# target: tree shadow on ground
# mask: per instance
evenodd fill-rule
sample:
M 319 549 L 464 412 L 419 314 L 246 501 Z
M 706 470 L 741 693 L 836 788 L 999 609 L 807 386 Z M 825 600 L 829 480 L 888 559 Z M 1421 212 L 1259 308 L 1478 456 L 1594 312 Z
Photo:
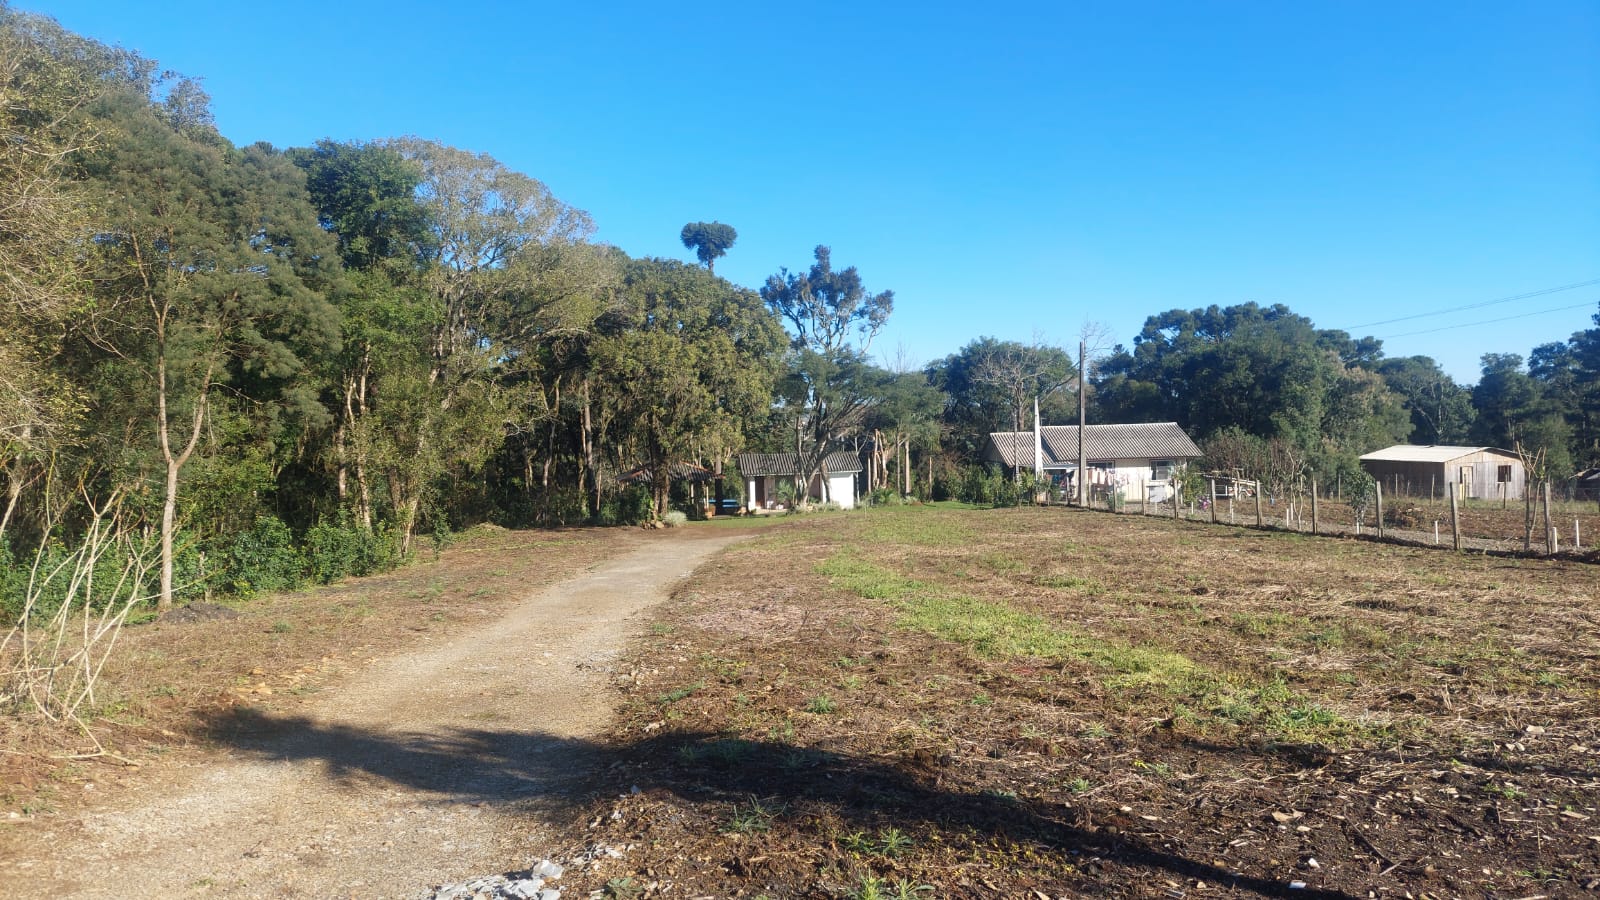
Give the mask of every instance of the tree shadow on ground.
M 887 820 L 962 828 L 1019 841 L 1032 841 L 1085 857 L 1096 857 L 1164 877 L 1191 878 L 1260 895 L 1334 899 L 1354 895 L 1316 888 L 1291 889 L 1285 882 L 1231 871 L 1166 850 L 1124 830 L 1080 822 L 1074 809 L 1005 796 L 941 788 L 931 771 L 920 771 L 888 761 L 774 742 L 731 739 L 712 733 L 671 733 L 617 746 L 525 730 L 455 729 L 439 733 L 380 732 L 237 709 L 212 722 L 211 736 L 257 758 L 279 761 L 321 761 L 333 780 L 352 784 L 371 777 L 457 802 L 515 805 L 533 802 L 547 811 L 577 813 L 600 787 L 600 774 L 616 770 L 643 791 L 664 790 L 692 803 L 741 794 L 784 808 L 823 806 L 841 819 L 868 829 Z

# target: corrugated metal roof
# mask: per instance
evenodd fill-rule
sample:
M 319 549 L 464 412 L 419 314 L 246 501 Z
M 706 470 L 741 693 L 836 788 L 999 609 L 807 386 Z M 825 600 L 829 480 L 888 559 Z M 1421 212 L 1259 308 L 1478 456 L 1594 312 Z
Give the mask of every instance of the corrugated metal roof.
M 1083 440 L 1085 458 L 1096 460 L 1131 459 L 1158 459 L 1185 460 L 1199 457 L 1202 453 L 1176 422 L 1086 425 Z M 984 458 L 1011 466 L 1030 468 L 1034 465 L 1034 436 L 1032 431 L 991 433 Z M 1078 455 L 1078 425 L 1042 426 L 1040 436 L 1044 451 L 1046 468 L 1070 468 L 1075 466 Z
M 1509 456 L 1516 455 L 1491 447 L 1439 445 L 1395 445 L 1361 456 L 1359 460 L 1442 463 L 1480 452 L 1491 452 Z
M 773 475 L 782 476 L 799 475 L 801 466 L 799 455 L 791 452 L 774 454 L 752 453 L 738 454 L 739 471 L 746 477 L 756 477 Z M 834 451 L 825 457 L 825 470 L 831 474 L 859 473 L 864 468 L 858 456 L 850 451 Z

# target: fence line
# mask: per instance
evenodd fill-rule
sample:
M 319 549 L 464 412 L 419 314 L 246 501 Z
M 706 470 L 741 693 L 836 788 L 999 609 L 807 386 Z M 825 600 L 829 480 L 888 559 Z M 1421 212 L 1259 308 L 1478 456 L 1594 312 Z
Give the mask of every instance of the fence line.
M 1434 501 L 1378 488 L 1369 503 L 1351 497 L 1323 497 L 1314 478 L 1307 489 L 1276 494 L 1257 480 L 1210 475 L 1204 489 L 1186 503 L 1173 502 L 1179 495 L 1170 484 L 1146 483 L 1143 497 L 1128 497 L 1125 492 L 1091 491 L 1089 507 L 1112 512 L 1330 536 L 1368 537 L 1413 545 L 1434 546 L 1461 551 L 1476 550 L 1570 556 L 1596 553 L 1595 536 L 1600 534 L 1600 513 L 1586 501 L 1559 501 L 1547 483 L 1538 500 L 1502 504 L 1501 500 L 1460 499 L 1453 490 L 1438 491 Z

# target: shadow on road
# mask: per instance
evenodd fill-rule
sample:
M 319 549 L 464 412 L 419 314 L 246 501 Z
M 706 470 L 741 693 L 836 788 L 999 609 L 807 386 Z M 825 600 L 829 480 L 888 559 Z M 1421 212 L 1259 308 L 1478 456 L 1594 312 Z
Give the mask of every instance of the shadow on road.
M 629 782 L 646 791 L 663 790 L 693 802 L 725 795 L 750 795 L 784 808 L 825 806 L 837 817 L 866 829 L 890 820 L 970 829 L 1019 841 L 1031 841 L 1149 871 L 1151 876 L 1191 878 L 1260 895 L 1342 899 L 1353 895 L 1315 888 L 1290 890 L 1284 882 L 1235 873 L 1157 847 L 1135 836 L 1079 823 L 1072 809 L 988 794 L 947 790 L 938 786 L 931 774 L 872 759 L 766 741 L 737 740 L 711 734 L 680 733 L 648 738 L 620 747 L 527 731 L 459 729 L 443 734 L 382 733 L 245 710 L 226 714 L 211 723 L 213 737 L 257 758 L 278 761 L 321 761 L 332 778 L 346 781 L 369 777 L 459 802 L 510 804 L 537 801 L 542 808 L 576 812 L 601 785 L 600 773 L 622 768 Z

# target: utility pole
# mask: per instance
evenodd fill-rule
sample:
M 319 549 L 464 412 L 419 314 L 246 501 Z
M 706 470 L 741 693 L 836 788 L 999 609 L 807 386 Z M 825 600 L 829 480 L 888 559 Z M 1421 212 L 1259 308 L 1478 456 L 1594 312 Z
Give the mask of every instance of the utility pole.
M 1086 356 L 1086 340 L 1080 340 L 1079 369 L 1078 383 L 1079 389 L 1078 470 L 1077 474 L 1078 486 L 1078 499 L 1080 507 L 1088 507 L 1088 487 L 1084 437 L 1086 425 L 1086 401 L 1087 383 L 1085 366 Z

